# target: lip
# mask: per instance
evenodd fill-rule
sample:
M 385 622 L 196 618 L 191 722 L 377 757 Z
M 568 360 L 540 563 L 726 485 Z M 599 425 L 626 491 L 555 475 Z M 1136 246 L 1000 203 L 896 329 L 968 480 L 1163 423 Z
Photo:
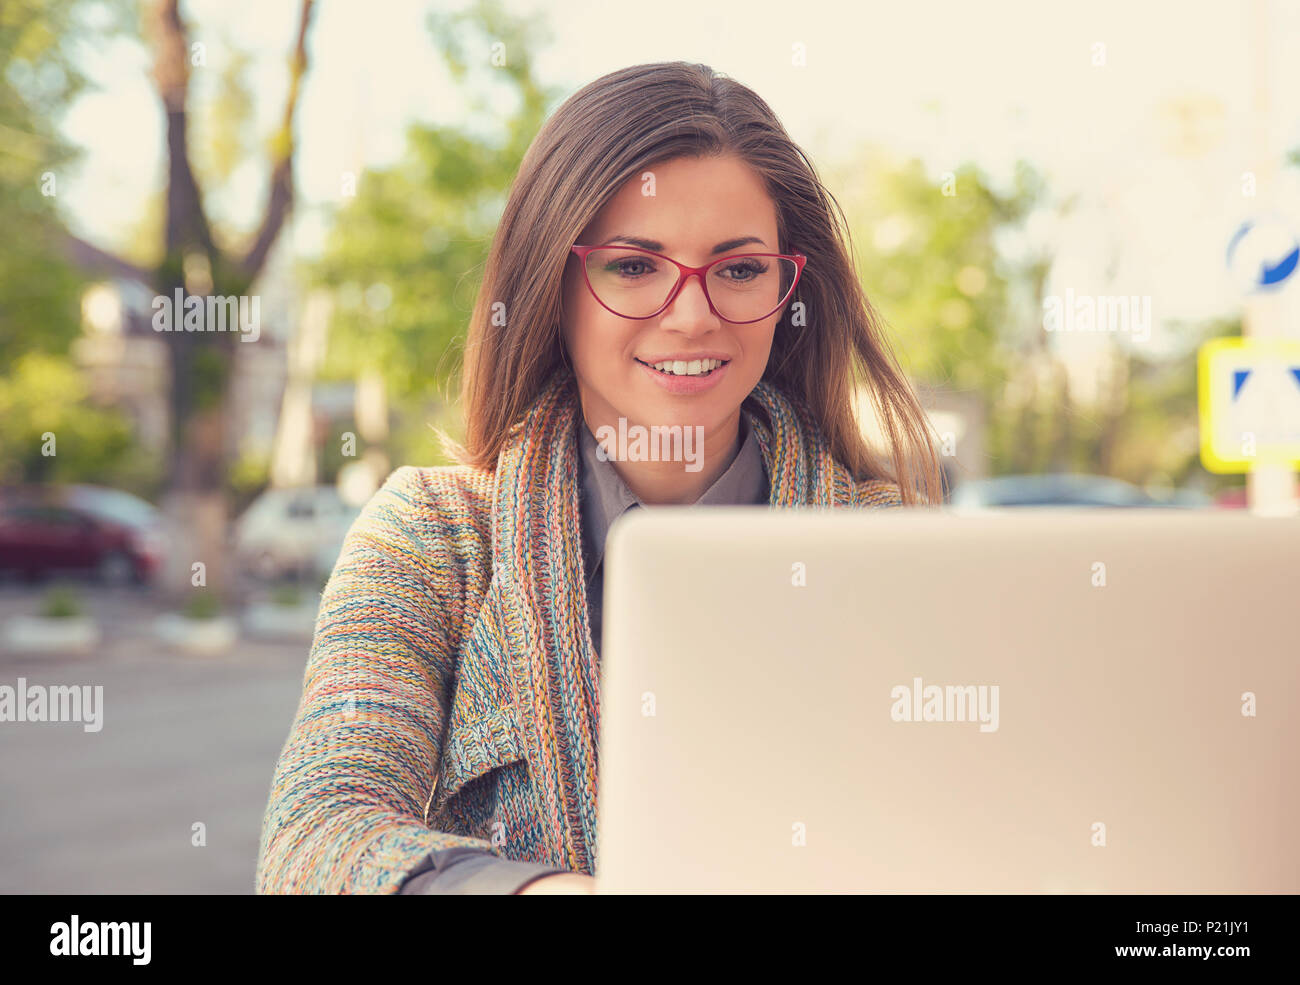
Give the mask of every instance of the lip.
M 670 361 L 682 361 L 689 362 L 694 360 L 713 359 L 730 362 L 734 356 L 718 351 L 698 351 L 690 352 L 661 354 L 650 357 L 634 357 L 645 363 L 652 364 Z
M 731 365 L 730 361 L 713 371 L 706 377 L 675 376 L 661 373 L 637 358 L 637 366 L 659 386 L 672 394 L 685 395 L 696 394 L 711 389 L 717 385 L 728 372 Z M 725 355 L 702 354 L 693 354 L 686 361 L 706 358 L 731 359 Z M 664 356 L 654 361 L 661 362 L 682 357 L 672 357 Z

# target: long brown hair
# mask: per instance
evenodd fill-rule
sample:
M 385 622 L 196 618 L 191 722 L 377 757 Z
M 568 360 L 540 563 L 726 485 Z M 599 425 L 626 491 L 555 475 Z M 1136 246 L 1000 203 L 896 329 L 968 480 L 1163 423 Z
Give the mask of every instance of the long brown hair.
M 840 207 L 767 104 L 751 90 L 701 64 L 670 62 L 632 66 L 596 79 L 565 101 L 545 123 L 523 158 L 493 240 L 467 336 L 462 381 L 462 404 L 467 418 L 465 443 L 447 448 L 460 463 L 490 469 L 512 431 L 551 376 L 563 365 L 561 323 L 562 278 L 573 242 L 623 184 L 656 163 L 675 158 L 732 154 L 743 160 L 761 177 L 776 208 L 781 252 L 801 251 L 809 260 L 792 302 L 803 301 L 806 325 L 796 326 L 788 316 L 778 324 L 764 378 L 804 405 L 820 427 L 834 455 L 858 479 L 886 478 L 899 483 L 904 503 L 940 502 L 942 487 L 932 428 L 881 331 L 879 320 L 854 272 L 847 222 Z M 891 463 L 882 462 L 865 441 L 854 411 L 854 395 L 864 383 L 889 448 Z M 506 324 L 494 323 L 497 301 L 505 304 Z

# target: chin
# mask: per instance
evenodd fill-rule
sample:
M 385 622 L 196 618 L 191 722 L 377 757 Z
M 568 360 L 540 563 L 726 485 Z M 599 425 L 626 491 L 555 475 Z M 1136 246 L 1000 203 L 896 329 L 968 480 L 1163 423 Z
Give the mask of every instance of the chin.
M 653 425 L 703 426 L 707 432 L 713 432 L 736 408 L 740 402 L 738 398 L 732 403 L 732 393 L 712 393 L 698 397 L 677 398 L 667 395 L 661 396 L 652 404 L 643 405 L 642 423 Z

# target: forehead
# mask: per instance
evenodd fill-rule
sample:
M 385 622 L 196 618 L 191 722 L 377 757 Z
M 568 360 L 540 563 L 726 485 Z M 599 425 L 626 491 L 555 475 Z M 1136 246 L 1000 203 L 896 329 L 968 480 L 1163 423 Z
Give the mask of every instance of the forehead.
M 758 175 L 744 162 L 733 156 L 702 158 L 678 158 L 650 165 L 624 184 L 584 232 L 588 242 L 597 242 L 618 235 L 632 235 L 663 242 L 667 252 L 711 249 L 715 242 L 752 234 L 763 238 L 772 249 L 776 249 L 776 207 Z

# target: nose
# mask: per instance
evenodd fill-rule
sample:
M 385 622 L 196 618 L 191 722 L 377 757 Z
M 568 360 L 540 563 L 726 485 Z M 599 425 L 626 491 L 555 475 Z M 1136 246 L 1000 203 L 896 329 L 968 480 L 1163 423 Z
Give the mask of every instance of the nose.
M 687 333 L 712 330 L 716 325 L 718 320 L 711 310 L 702 282 L 703 274 L 693 274 L 688 276 L 677 294 L 661 316 L 661 324 L 665 329 Z

